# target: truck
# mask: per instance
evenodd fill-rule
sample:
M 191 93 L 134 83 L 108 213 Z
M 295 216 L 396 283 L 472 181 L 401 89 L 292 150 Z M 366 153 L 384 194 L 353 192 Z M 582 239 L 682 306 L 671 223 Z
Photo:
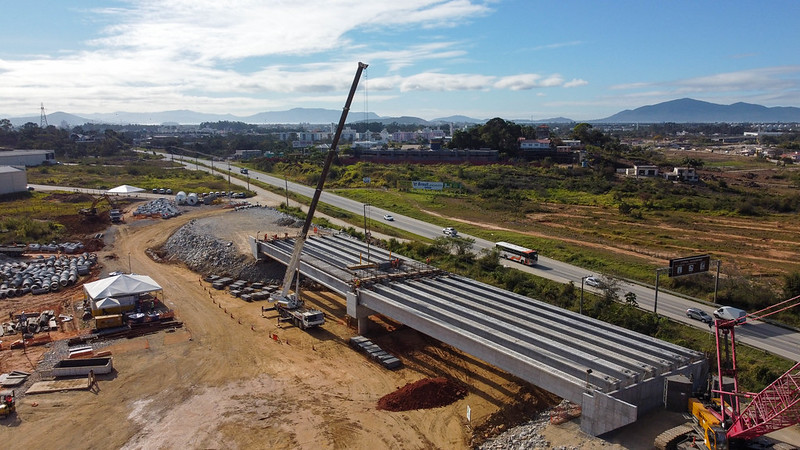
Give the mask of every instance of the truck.
M 123 222 L 123 215 L 121 210 L 117 209 L 111 209 L 109 212 L 109 216 L 112 223 L 119 223 Z
M 303 301 L 297 297 L 294 293 L 281 299 L 277 300 L 272 308 L 263 308 L 263 310 L 276 310 L 279 315 L 279 321 L 284 322 L 290 322 L 297 327 L 304 330 L 321 326 L 325 323 L 325 317 L 324 312 L 314 309 L 306 308 Z

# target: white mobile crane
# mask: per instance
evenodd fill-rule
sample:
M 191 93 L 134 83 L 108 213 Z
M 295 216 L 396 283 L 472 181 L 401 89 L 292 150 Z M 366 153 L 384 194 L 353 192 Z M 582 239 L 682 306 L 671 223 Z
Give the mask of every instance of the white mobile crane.
M 358 67 L 329 151 L 324 162 L 323 168 L 301 232 L 295 243 L 291 257 L 286 269 L 281 291 L 272 295 L 270 301 L 275 301 L 275 308 L 283 320 L 291 321 L 297 326 L 303 329 L 316 327 L 324 324 L 324 312 L 317 310 L 303 308 L 303 302 L 299 297 L 299 273 L 298 277 L 298 283 L 294 293 L 289 293 L 292 280 L 299 268 L 301 253 L 318 203 L 332 162 L 337 152 L 338 143 L 346 121 L 350 106 L 363 70 L 367 68 L 367 64 L 359 62 Z

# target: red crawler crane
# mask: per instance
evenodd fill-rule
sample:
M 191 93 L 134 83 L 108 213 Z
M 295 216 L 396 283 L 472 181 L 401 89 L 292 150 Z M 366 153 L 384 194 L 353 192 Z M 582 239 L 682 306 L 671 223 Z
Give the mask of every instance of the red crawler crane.
M 731 408 L 721 408 L 721 421 L 724 425 L 730 421 L 731 425 L 726 434 L 728 438 L 745 440 L 752 439 L 800 422 L 800 362 L 759 393 L 739 393 L 735 352 L 735 326 L 753 320 L 762 319 L 800 304 L 800 295 L 747 315 L 744 321 L 732 320 L 715 320 L 718 374 L 721 381 L 724 375 L 733 379 L 733 391 L 712 390 L 712 392 L 721 396 Z M 742 398 L 752 400 L 742 409 Z

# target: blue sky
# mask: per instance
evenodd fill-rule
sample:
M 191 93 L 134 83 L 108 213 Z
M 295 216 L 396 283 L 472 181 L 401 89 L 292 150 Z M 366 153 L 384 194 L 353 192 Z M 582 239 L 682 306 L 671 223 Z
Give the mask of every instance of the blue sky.
M 723 104 L 739 102 L 800 107 L 800 1 L 694 1 L 378 0 L 44 0 L 4 2 L 0 25 L 0 117 L 36 116 L 42 103 L 48 112 L 63 111 L 72 113 L 151 112 L 182 109 L 242 116 L 297 107 L 341 109 L 359 60 L 370 64 L 353 104 L 350 115 L 369 110 L 383 116 L 409 115 L 430 119 L 460 114 L 476 118 L 543 119 L 562 116 L 576 120 L 600 119 L 620 111 L 685 97 Z

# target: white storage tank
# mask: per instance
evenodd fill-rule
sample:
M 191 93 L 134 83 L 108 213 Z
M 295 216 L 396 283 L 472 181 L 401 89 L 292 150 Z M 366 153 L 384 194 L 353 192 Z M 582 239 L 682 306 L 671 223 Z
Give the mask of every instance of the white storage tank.
M 180 205 L 186 203 L 187 199 L 187 194 L 183 191 L 179 191 L 176 195 L 175 199 L 176 203 Z
M 198 203 L 198 197 L 196 193 L 189 193 L 186 199 L 186 203 L 191 206 L 197 205 Z

